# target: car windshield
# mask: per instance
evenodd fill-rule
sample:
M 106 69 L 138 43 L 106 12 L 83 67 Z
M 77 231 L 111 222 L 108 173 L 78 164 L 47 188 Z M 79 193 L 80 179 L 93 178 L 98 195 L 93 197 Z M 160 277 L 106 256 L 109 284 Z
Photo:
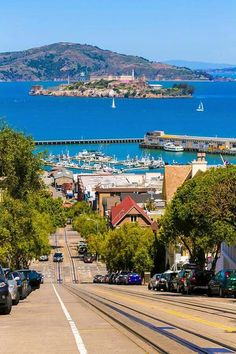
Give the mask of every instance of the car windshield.
M 59 257 L 63 256 L 62 255 L 62 253 L 55 253 L 54 256 Z

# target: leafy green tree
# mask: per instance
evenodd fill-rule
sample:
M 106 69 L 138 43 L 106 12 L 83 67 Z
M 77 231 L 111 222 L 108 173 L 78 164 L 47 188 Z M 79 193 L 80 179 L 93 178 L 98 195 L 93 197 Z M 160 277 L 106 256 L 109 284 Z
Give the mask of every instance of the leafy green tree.
M 52 224 L 55 232 L 56 228 L 62 227 L 66 224 L 67 218 L 67 212 L 63 206 L 63 200 L 60 198 L 54 199 L 48 191 L 44 189 L 43 189 L 37 193 L 30 193 L 27 199 L 28 203 L 30 204 L 32 209 L 36 209 L 38 212 L 47 214 L 50 216 L 51 224 Z
M 49 253 L 50 249 L 48 235 L 54 231 L 58 227 L 64 226 L 66 219 L 66 214 L 61 199 L 53 199 L 43 183 L 41 177 L 41 156 L 34 153 L 34 141 L 29 137 L 25 137 L 24 134 L 17 132 L 3 124 L 0 134 L 0 175 L 1 179 L 0 186 L 3 196 L 0 205 L 0 262 L 8 266 L 15 268 L 22 266 L 27 267 L 33 258 L 38 258 L 40 255 Z
M 43 253 L 48 253 L 49 249 L 48 235 L 54 229 L 49 215 L 45 212 L 42 213 L 33 208 L 27 202 L 17 199 L 13 199 L 10 195 L 5 195 L 2 202 L 0 204 L 0 242 L 1 246 L 0 259 L 2 263 L 13 268 L 24 267 L 28 267 L 29 261 Z
M 35 147 L 32 137 L 25 137 L 24 133 L 17 132 L 4 125 L 0 131 L 0 176 L 5 177 L 0 183 L 0 187 L 7 189 L 14 198 L 25 198 L 30 191 L 40 191 L 42 185 L 39 171 L 40 173 L 42 162 L 40 156 L 41 155 L 33 154 Z
M 100 233 L 102 234 L 106 232 L 107 230 L 107 223 L 106 219 L 105 219 L 98 214 L 94 213 L 90 213 L 88 214 L 82 214 L 74 219 L 72 224 L 74 229 L 75 230 L 79 232 L 83 238 L 88 239 L 86 238 L 90 235 L 95 234 L 95 235 Z
M 87 214 L 87 215 L 92 213 L 92 210 L 90 205 L 85 201 L 80 201 L 76 203 L 72 206 L 72 207 L 68 209 L 67 216 L 73 220 L 75 218 L 81 215 L 82 214 Z
M 212 168 L 204 173 L 200 173 L 192 179 L 186 182 L 183 186 L 178 189 L 161 222 L 160 238 L 167 244 L 182 243 L 189 252 L 191 258 L 203 266 L 205 262 L 205 254 L 211 253 L 214 259 L 212 265 L 212 270 L 214 270 L 219 254 L 221 243 L 225 242 L 230 245 L 236 242 L 236 166 L 229 166 L 225 168 Z
M 153 246 L 154 239 L 154 235 L 151 229 L 143 229 L 137 224 L 124 224 L 121 228 L 109 231 L 105 236 L 103 243 L 102 253 L 102 257 L 106 264 L 108 270 L 113 271 L 125 270 L 130 271 L 136 271 L 141 273 L 152 268 L 153 264 L 151 255 L 151 251 Z

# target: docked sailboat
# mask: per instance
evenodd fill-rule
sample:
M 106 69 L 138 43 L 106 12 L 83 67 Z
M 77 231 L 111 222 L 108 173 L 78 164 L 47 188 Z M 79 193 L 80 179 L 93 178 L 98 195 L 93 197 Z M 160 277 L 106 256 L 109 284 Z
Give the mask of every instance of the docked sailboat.
M 204 107 L 202 102 L 200 102 L 198 108 L 197 107 L 196 111 L 201 112 L 205 111 L 204 110 Z
M 112 104 L 112 108 L 115 109 L 116 107 L 115 100 L 113 96 Z

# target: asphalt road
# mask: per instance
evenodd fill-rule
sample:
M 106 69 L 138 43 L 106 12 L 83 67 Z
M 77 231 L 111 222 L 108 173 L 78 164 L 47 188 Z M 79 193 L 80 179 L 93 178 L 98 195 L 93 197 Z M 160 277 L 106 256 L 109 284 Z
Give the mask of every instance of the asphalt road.
M 105 266 L 99 263 L 85 264 L 77 256 L 76 247 L 79 237 L 76 232 L 60 230 L 57 234 L 52 236 L 51 241 L 54 248 L 52 253 L 56 250 L 62 251 L 64 255 L 64 262 L 60 264 L 60 270 L 57 263 L 52 263 L 52 256 L 48 262 L 37 262 L 31 266 L 45 273 L 45 283 L 36 291 L 14 308 L 9 316 L 1 316 L 1 353 L 5 354 L 26 353 L 47 353 L 51 354 L 70 353 L 96 353 L 100 354 L 121 353 L 131 354 L 136 353 L 232 353 L 236 353 L 236 301 L 232 298 L 209 298 L 205 296 L 184 296 L 179 294 L 149 291 L 146 286 L 119 286 L 103 284 L 93 284 L 92 279 L 95 274 L 106 274 Z

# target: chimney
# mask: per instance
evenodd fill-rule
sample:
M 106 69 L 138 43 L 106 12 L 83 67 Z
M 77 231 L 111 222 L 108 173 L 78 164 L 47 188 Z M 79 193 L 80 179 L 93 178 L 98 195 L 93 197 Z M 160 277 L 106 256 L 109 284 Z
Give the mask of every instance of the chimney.
M 197 160 L 193 160 L 192 163 L 192 179 L 195 176 L 198 171 L 200 171 L 205 172 L 207 169 L 207 162 L 205 158 L 206 154 L 202 152 L 199 152 L 197 155 Z

